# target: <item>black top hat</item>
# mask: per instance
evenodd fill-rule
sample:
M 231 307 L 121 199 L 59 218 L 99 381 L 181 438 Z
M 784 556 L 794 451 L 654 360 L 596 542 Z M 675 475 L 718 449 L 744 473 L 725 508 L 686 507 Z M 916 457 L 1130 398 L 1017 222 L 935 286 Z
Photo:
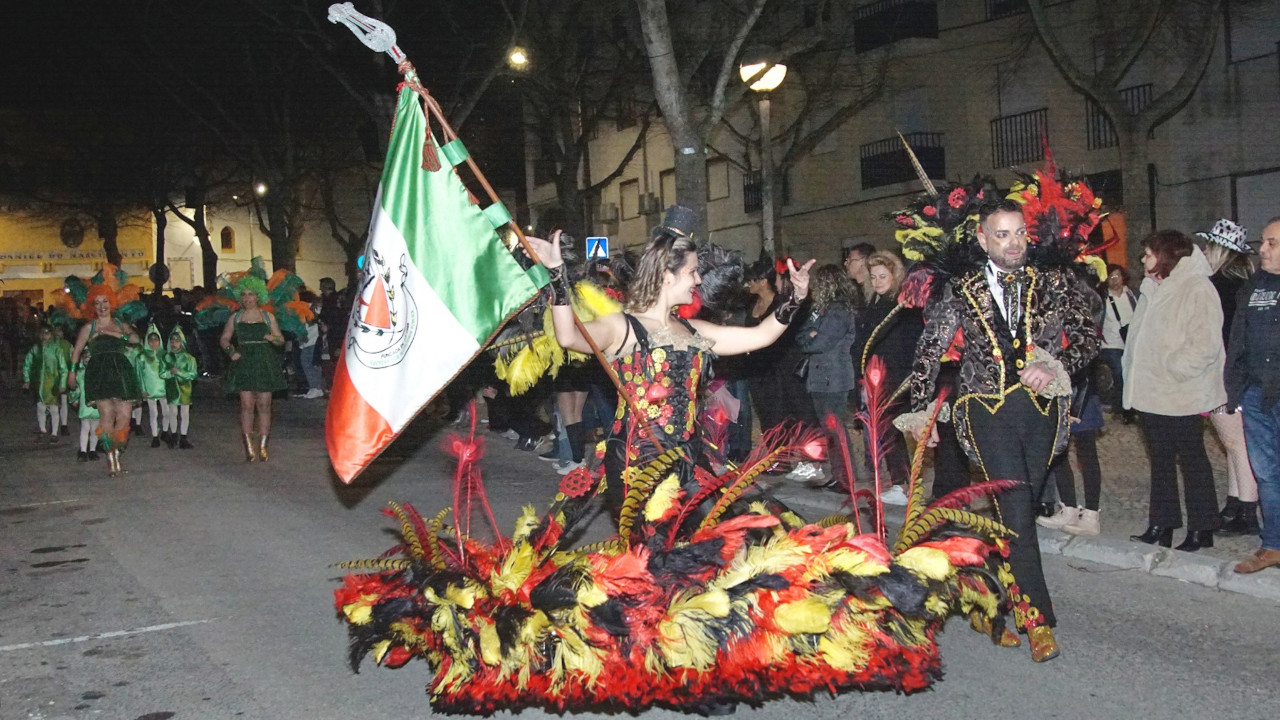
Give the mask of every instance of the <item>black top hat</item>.
M 666 209 L 663 221 L 659 226 L 653 229 L 652 234 L 655 237 L 664 230 L 668 231 L 680 237 L 691 237 L 697 225 L 698 216 L 696 212 L 686 207 L 678 205 L 672 205 Z

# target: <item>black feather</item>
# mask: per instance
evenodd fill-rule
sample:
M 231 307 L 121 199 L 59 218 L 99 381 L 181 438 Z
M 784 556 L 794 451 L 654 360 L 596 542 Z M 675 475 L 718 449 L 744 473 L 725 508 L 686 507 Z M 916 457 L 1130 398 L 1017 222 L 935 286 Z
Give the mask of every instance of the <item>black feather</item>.
M 506 655 L 519 643 L 520 630 L 526 620 L 534 613 L 527 608 L 519 605 L 503 605 L 495 609 L 494 616 L 495 628 L 499 638 L 502 654 Z
M 680 586 L 688 585 L 694 578 L 724 564 L 720 554 L 724 538 L 716 538 L 703 542 L 677 546 L 668 552 L 656 551 L 652 553 L 647 567 L 654 577 L 656 585 L 661 586 L 668 583 Z M 663 540 L 659 537 L 656 548 L 661 548 Z
M 534 608 L 547 612 L 574 606 L 577 602 L 577 593 L 576 586 L 583 576 L 583 571 L 577 564 L 571 564 L 559 568 L 536 586 L 530 593 L 530 603 Z
M 630 631 L 626 619 L 625 606 L 616 598 L 611 598 L 604 603 L 589 610 L 589 614 L 594 624 L 615 637 L 624 637 L 628 635 Z
M 741 595 L 758 590 L 783 590 L 789 588 L 792 583 L 778 573 L 755 576 L 728 589 L 733 595 Z
M 708 242 L 698 248 L 699 274 L 702 280 L 699 291 L 703 307 L 717 314 L 735 310 L 743 292 L 743 261 L 740 253 Z
M 890 566 L 890 572 L 875 576 L 875 584 L 895 608 L 905 615 L 919 615 L 924 613 L 924 603 L 928 596 L 928 588 L 923 580 L 902 566 L 894 564 Z

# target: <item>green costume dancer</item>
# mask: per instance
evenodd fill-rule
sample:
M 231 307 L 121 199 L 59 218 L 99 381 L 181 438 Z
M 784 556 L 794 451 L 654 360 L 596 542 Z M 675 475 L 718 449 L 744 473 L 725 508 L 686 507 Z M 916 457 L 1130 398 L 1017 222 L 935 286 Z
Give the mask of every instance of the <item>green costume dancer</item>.
M 46 327 L 41 330 L 40 341 L 28 351 L 23 364 L 23 387 L 35 394 L 39 434 L 38 439 L 46 434 L 46 416 L 51 416 L 47 428 L 50 443 L 55 442 L 60 428 L 59 409 L 60 396 L 65 392 L 67 374 L 69 366 L 64 355 L 54 340 L 51 329 Z
M 193 392 L 193 382 L 197 375 L 197 361 L 186 349 L 185 335 L 180 327 L 175 326 L 169 337 L 168 348 L 164 356 L 160 375 L 164 379 L 166 391 L 165 431 L 169 448 L 179 447 L 183 449 L 190 449 L 194 446 L 188 441 L 189 415 Z
M 271 340 L 275 318 L 271 313 L 261 310 L 262 320 L 255 322 L 245 322 L 242 318 L 245 310 L 234 313 L 231 322 L 233 326 L 233 342 L 238 359 L 233 360 L 227 375 L 227 389 L 231 392 L 273 392 L 286 389 L 288 385 L 283 370 L 283 355 L 279 346 Z
M 162 337 L 153 322 L 147 329 L 142 346 L 135 351 L 134 360 L 142 396 L 148 410 L 150 428 L 152 440 L 151 447 L 158 447 L 161 442 L 161 416 L 167 412 L 165 383 L 161 376 L 162 360 L 165 353 Z M 138 405 L 134 411 L 134 421 L 141 425 L 142 406 Z
M 94 461 L 98 459 L 97 451 L 100 414 L 98 410 L 84 400 L 84 384 L 79 384 L 69 392 L 71 404 L 77 406 L 77 415 L 80 421 L 78 462 Z M 76 366 L 77 373 L 83 373 L 83 366 Z M 86 349 L 82 359 L 87 359 L 89 353 Z

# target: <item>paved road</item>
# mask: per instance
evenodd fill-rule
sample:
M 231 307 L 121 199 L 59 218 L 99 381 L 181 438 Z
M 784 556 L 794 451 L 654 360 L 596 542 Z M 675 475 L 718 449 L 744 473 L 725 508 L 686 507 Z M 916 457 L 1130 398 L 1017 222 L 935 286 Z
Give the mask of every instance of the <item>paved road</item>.
M 425 511 L 440 507 L 447 494 L 447 464 L 435 436 L 415 428 L 356 487 L 342 487 L 328 472 L 321 439 L 323 401 L 280 402 L 271 463 L 251 466 L 237 460 L 231 403 L 204 397 L 193 415 L 194 451 L 151 449 L 136 441 L 126 455 L 127 478 L 107 479 L 104 464 L 76 464 L 70 442 L 51 447 L 32 444 L 26 402 L 0 388 L 0 573 L 0 719 L 104 718 L 130 720 L 177 718 L 348 719 L 428 716 L 423 665 L 392 671 L 369 666 L 357 676 L 345 665 L 345 632 L 332 611 L 332 590 L 339 575 L 328 563 L 377 554 L 394 543 L 379 509 L 391 499 L 412 501 Z M 1272 718 L 1280 704 L 1275 680 L 1277 607 L 1244 596 L 1056 557 L 1046 567 L 1059 609 L 1064 657 L 1042 666 L 1031 663 L 1025 650 L 1000 650 L 954 621 L 941 639 L 947 677 L 932 690 L 908 697 L 882 693 L 778 702 L 740 711 L 741 717 L 805 718 Z M 484 465 L 498 520 L 509 525 L 523 503 L 542 503 L 557 482 L 549 467 L 495 438 Z M 652 710 L 646 717 L 676 717 L 676 713 Z

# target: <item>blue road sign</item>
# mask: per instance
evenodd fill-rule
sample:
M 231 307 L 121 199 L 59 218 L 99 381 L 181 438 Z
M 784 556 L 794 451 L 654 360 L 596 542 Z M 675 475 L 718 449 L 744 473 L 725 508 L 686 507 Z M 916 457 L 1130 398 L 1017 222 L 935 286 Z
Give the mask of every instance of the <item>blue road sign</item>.
M 607 237 L 587 237 L 585 241 L 586 245 L 586 255 L 587 259 L 609 259 L 609 246 Z

